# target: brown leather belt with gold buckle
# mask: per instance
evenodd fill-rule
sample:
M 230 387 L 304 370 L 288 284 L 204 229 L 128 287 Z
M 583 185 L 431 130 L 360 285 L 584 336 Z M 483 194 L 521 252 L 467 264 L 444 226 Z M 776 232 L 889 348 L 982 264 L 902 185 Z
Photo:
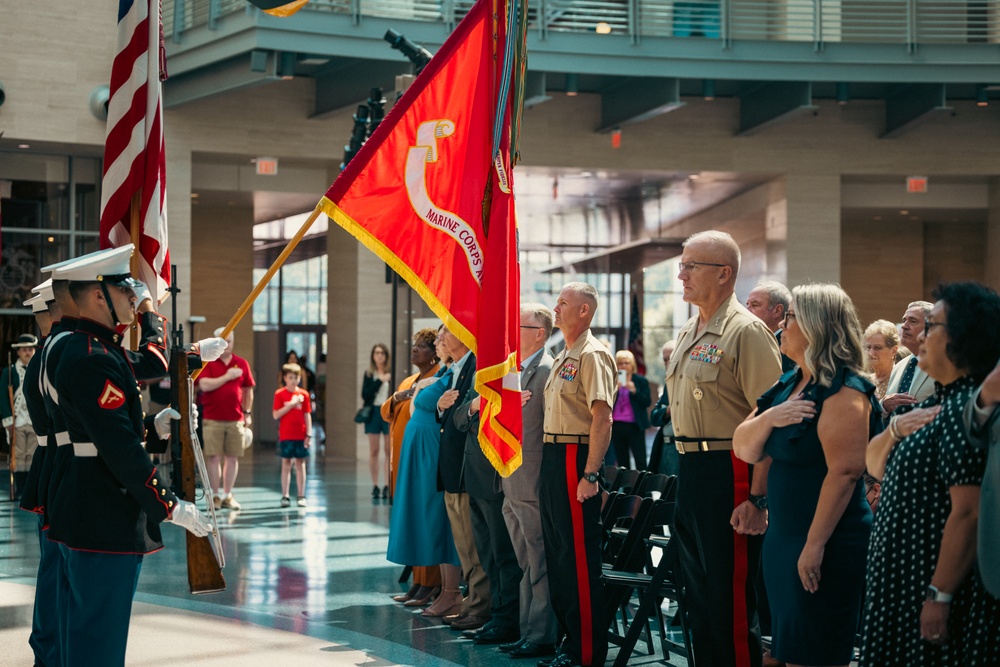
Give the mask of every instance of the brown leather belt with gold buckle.
M 576 435 L 548 434 L 544 434 L 543 442 L 547 444 L 578 444 L 589 445 L 589 435 Z
M 731 451 L 733 448 L 732 440 L 712 439 L 692 440 L 676 438 L 674 443 L 679 454 L 683 454 L 697 452 L 724 451 Z

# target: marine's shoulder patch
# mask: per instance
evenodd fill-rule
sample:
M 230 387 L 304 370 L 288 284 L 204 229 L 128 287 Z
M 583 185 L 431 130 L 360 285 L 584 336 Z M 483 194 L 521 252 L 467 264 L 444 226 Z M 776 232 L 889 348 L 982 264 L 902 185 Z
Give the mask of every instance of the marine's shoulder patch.
M 98 405 L 102 408 L 112 410 L 121 407 L 125 402 L 125 396 L 124 392 L 112 383 L 109 378 L 105 383 L 98 400 Z

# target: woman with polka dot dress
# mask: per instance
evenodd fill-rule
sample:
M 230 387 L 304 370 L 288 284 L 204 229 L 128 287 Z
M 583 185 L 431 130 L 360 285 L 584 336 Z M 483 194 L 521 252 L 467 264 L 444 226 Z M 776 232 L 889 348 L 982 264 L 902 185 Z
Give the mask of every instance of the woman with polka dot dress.
M 870 442 L 867 454 L 868 471 L 883 484 L 868 554 L 861 667 L 1000 666 L 1000 602 L 987 593 L 978 574 L 975 559 L 980 486 L 985 468 L 985 452 L 974 448 L 967 440 L 962 424 L 962 411 L 974 390 L 1000 357 L 1000 295 L 976 283 L 958 283 L 939 287 L 934 294 L 936 302 L 919 340 L 919 365 L 936 383 L 935 394 L 909 411 L 894 417 L 885 431 Z

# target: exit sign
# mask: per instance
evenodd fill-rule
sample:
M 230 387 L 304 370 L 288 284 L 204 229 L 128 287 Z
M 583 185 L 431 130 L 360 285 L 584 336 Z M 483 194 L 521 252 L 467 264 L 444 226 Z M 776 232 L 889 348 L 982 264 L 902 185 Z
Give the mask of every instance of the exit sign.
M 906 178 L 906 189 L 907 193 L 926 193 L 928 190 L 928 178 L 924 176 L 911 176 Z
M 256 165 L 256 175 L 276 175 L 278 172 L 278 158 L 270 157 L 260 157 L 255 159 Z

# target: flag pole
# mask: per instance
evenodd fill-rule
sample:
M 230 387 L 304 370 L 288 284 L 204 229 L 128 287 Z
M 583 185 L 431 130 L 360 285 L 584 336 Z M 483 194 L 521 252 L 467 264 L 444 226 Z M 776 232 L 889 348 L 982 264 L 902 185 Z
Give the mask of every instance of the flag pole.
M 129 211 L 130 219 L 130 240 L 133 245 L 133 252 L 130 258 L 130 272 L 132 276 L 138 279 L 140 267 L 139 259 L 140 255 L 140 234 L 141 190 L 134 192 L 131 198 Z M 139 327 L 138 318 L 134 318 L 129 330 L 130 347 L 132 351 L 138 351 Z M 154 284 L 151 289 L 156 289 Z
M 238 309 L 221 332 L 220 337 L 225 338 L 230 335 L 251 307 L 257 298 L 284 263 L 315 221 L 323 211 L 322 206 L 319 202 L 314 210 L 296 233 L 289 241 L 283 250 Z M 199 369 L 192 373 L 192 378 L 196 380 L 202 369 Z

